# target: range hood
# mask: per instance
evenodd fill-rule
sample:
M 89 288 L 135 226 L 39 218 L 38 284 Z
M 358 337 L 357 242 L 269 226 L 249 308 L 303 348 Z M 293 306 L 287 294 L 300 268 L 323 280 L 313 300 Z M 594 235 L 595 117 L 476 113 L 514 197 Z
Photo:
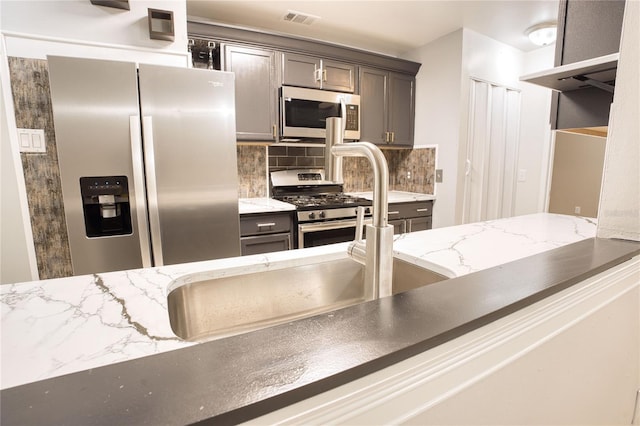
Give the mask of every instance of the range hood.
M 554 98 L 555 111 L 552 105 L 552 125 L 553 129 L 568 132 L 579 133 L 607 137 L 607 123 L 601 119 L 606 116 L 608 122 L 608 112 L 614 93 L 619 53 L 613 53 L 602 56 L 558 66 L 550 69 L 521 76 L 519 80 L 554 90 L 556 94 Z M 562 104 L 563 118 L 561 125 L 559 112 Z
M 595 87 L 613 93 L 616 75 L 617 65 L 619 57 L 619 52 L 607 55 L 560 66 L 550 69 L 522 76 L 520 80 L 555 90 L 560 92 L 564 92 L 589 87 Z

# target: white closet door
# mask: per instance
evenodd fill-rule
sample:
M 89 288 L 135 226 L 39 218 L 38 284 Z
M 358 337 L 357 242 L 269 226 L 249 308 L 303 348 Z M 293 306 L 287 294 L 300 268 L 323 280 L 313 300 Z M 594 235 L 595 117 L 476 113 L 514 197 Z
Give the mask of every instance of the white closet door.
M 515 189 L 519 136 L 520 102 L 520 93 L 512 89 L 473 79 L 470 84 L 469 127 L 467 150 L 463 223 L 469 223 L 512 216 L 514 207 Z

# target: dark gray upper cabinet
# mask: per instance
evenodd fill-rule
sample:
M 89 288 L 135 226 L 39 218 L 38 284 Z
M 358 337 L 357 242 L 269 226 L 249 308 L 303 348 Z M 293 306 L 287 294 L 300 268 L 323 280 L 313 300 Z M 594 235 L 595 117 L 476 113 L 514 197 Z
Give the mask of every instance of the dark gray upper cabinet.
M 238 140 L 272 141 L 277 139 L 277 85 L 276 54 L 273 50 L 250 48 L 231 45 L 224 45 L 224 71 L 235 72 L 236 114 L 236 131 Z
M 356 67 L 353 65 L 327 59 L 322 59 L 322 66 L 323 74 L 322 89 L 349 92 L 354 92 L 355 86 Z
M 415 76 L 422 64 L 402 59 L 322 42 L 220 25 L 190 17 L 187 21 L 188 34 L 198 42 L 204 42 L 204 48 L 194 53 L 194 58 L 206 61 L 206 42 L 211 41 L 228 45 L 222 57 L 227 63 L 222 69 L 236 72 L 236 95 L 238 140 L 279 140 L 272 130 L 278 114 L 278 90 L 281 85 L 287 85 L 354 93 L 357 85 L 361 99 L 361 139 L 384 145 L 394 145 L 400 147 L 411 147 L 413 143 L 415 92 Z M 359 69 L 364 81 L 360 83 L 356 73 Z
M 414 138 L 415 110 L 415 77 L 403 74 L 393 73 L 389 73 L 389 130 L 391 133 L 391 141 L 392 145 L 412 146 Z
M 380 145 L 407 146 L 413 146 L 415 114 L 415 78 L 409 75 L 361 66 L 359 76 L 359 84 L 361 100 L 361 140 Z
M 625 0 L 592 0 L 588 1 L 576 0 L 564 0 L 560 2 L 559 17 L 558 39 L 556 49 L 555 66 L 564 65 L 610 54 L 619 51 L 622 23 L 625 4 Z
M 558 24 L 558 38 L 556 44 L 555 63 L 556 67 L 616 53 L 619 49 L 625 0 L 561 0 L 559 5 Z M 610 105 L 613 100 L 613 93 L 586 84 L 575 90 L 554 93 L 552 104 L 551 123 L 553 129 L 562 129 L 603 126 L 608 126 Z M 604 81 L 604 83 L 614 85 L 616 81 Z M 598 79 L 598 75 L 591 77 L 587 77 Z
M 361 141 L 367 141 L 376 144 L 386 144 L 388 128 L 388 72 L 376 69 L 361 67 L 359 74 L 359 81 L 361 109 Z
M 291 53 L 283 53 L 283 84 L 287 85 L 320 89 L 331 90 L 346 92 L 354 92 L 355 86 L 355 65 L 344 63 L 332 60 Z

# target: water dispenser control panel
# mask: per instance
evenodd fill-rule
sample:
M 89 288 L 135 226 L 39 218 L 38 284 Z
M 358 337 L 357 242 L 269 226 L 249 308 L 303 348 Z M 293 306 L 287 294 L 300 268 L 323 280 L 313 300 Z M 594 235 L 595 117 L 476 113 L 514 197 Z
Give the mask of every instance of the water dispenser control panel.
M 130 201 L 127 176 L 101 176 L 99 177 L 80 177 L 80 185 L 85 223 L 86 235 L 91 238 L 119 235 L 127 235 L 132 233 Z

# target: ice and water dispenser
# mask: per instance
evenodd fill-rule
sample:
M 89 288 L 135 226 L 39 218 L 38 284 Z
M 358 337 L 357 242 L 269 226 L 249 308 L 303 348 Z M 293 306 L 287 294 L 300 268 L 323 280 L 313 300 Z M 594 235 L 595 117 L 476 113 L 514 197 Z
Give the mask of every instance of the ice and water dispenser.
M 101 237 L 132 234 L 131 213 L 127 176 L 121 176 L 101 177 L 80 177 L 80 184 L 86 233 L 86 237 Z

